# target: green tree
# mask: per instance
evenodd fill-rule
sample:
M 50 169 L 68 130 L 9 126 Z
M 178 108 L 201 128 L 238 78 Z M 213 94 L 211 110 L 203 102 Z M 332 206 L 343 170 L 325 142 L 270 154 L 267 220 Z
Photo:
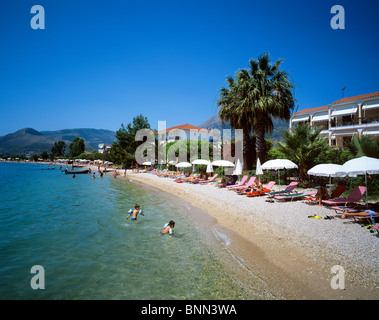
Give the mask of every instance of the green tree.
M 345 143 L 345 147 L 350 151 L 354 158 L 365 156 L 369 157 L 378 158 L 379 158 L 379 144 L 377 140 L 368 136 L 363 135 L 361 136 L 356 136 L 352 138 L 351 142 Z
M 40 156 L 42 159 L 46 161 L 49 157 L 48 153 L 49 152 L 46 151 L 42 152 Z
M 85 144 L 83 139 L 78 137 L 77 137 L 73 139 L 69 146 L 69 156 L 72 157 L 76 157 L 85 151 Z
M 115 163 L 126 165 L 131 163 L 135 161 L 135 152 L 138 146 L 143 142 L 139 141 L 135 141 L 135 137 L 138 130 L 145 129 L 151 129 L 150 125 L 147 118 L 141 114 L 132 119 L 134 120 L 125 127 L 124 124 L 121 124 L 121 128 L 116 132 L 116 141 L 112 145 L 110 152 L 110 156 L 111 160 Z
M 56 141 L 51 149 L 51 155 L 54 157 L 58 157 L 63 156 L 65 152 L 66 144 L 64 141 Z
M 282 130 L 283 138 L 284 143 L 277 143 L 277 147 L 278 151 L 285 155 L 290 160 L 291 160 L 297 164 L 299 168 L 299 175 L 301 178 L 305 178 L 309 169 L 314 166 L 316 157 L 325 152 L 328 148 L 327 143 L 327 139 L 319 136 L 321 130 L 320 128 L 312 129 L 309 124 L 305 123 L 306 124 L 299 124 L 292 132 L 288 130 Z
M 269 53 L 258 56 L 258 60 L 251 59 L 249 62 L 249 70 L 241 69 L 236 74 L 236 81 L 231 77 L 227 77 L 227 84 L 229 88 L 221 88 L 220 97 L 218 101 L 219 111 L 218 115 L 223 122 L 230 121 L 231 128 L 239 128 L 243 130 L 244 142 L 244 160 L 246 169 L 251 169 L 255 160 L 251 156 L 251 145 L 249 137 L 252 129 L 256 135 L 256 154 L 260 159 L 262 163 L 265 159 L 266 151 L 265 133 L 271 134 L 273 130 L 273 118 L 277 118 L 289 120 L 294 104 L 294 99 L 293 92 L 294 86 L 289 80 L 289 76 L 287 72 L 281 70 L 280 66 L 283 60 L 279 60 L 271 65 Z

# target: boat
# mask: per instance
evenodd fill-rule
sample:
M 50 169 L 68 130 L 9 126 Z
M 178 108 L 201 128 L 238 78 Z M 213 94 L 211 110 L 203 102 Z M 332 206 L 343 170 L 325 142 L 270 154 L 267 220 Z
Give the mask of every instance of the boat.
M 67 174 L 85 174 L 89 173 L 89 169 L 75 170 L 70 170 L 66 169 L 65 172 Z

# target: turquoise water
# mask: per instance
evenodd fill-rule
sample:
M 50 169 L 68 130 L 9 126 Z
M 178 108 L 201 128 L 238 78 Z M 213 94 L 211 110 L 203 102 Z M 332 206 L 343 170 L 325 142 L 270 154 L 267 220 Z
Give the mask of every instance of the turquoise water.
M 233 281 L 232 277 L 212 249 L 204 240 L 186 213 L 188 207 L 179 205 L 160 193 L 127 179 L 113 178 L 111 174 L 92 179 L 90 175 L 79 175 L 74 179 L 60 171 L 59 166 L 48 167 L 48 165 L 0 163 L 0 299 L 226 299 L 242 299 L 246 297 L 243 289 Z M 33 290 L 30 284 L 32 278 L 31 269 L 34 265 L 41 265 L 45 271 L 45 289 Z M 138 202 L 146 216 L 140 216 L 137 223 L 125 219 L 128 209 L 132 208 Z M 172 218 L 176 223 L 176 236 L 160 235 L 159 230 Z

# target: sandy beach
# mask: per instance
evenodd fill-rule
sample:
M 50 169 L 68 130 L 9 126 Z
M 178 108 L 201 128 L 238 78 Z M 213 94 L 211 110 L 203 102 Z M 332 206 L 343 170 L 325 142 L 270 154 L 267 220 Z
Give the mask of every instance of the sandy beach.
M 267 197 L 249 198 L 226 189 L 217 188 L 214 184 L 202 185 L 183 183 L 175 183 L 174 179 L 161 177 L 148 173 L 134 173 L 127 171 L 125 178 L 137 183 L 142 183 L 187 201 L 196 207 L 207 213 L 208 217 L 194 217 L 206 223 L 211 230 L 222 230 L 220 240 L 230 253 L 236 257 L 236 264 L 241 263 L 253 276 L 245 281 L 259 281 L 274 294 L 275 299 L 379 299 L 379 271 L 378 238 L 377 233 L 372 233 L 351 218 L 343 220 L 328 208 L 307 204 L 302 201 L 267 203 Z M 330 269 L 337 264 L 345 270 L 345 289 L 333 289 L 331 283 L 337 274 Z M 336 217 L 331 220 L 312 219 L 307 217 L 314 214 L 324 217 L 329 214 Z M 120 170 L 120 179 L 124 177 L 124 170 Z

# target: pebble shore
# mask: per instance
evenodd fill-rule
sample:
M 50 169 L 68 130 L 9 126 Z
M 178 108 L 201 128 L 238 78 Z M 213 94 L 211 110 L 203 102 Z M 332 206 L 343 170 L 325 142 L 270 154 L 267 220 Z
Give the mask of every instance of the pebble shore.
M 302 263 L 308 277 L 312 276 L 322 278 L 326 281 L 331 278 L 330 268 L 334 265 L 344 266 L 346 274 L 346 284 L 353 290 L 324 295 L 326 289 L 316 289 L 316 298 L 349 299 L 379 299 L 379 238 L 377 232 L 372 233 L 360 223 L 355 222 L 352 218 L 343 220 L 334 211 L 327 207 L 307 204 L 303 201 L 283 202 L 267 202 L 267 196 L 251 198 L 245 196 L 224 188 L 219 188 L 212 184 L 206 185 L 201 185 L 186 183 L 175 183 L 174 179 L 162 177 L 149 173 L 128 173 L 125 177 L 131 180 L 138 181 L 176 195 L 199 207 L 215 218 L 223 226 L 237 233 L 258 247 L 268 259 L 275 256 L 280 257 L 271 261 L 276 267 L 285 269 L 284 273 L 292 273 L 287 268 L 301 269 Z M 307 218 L 315 214 L 322 217 L 329 216 L 335 216 L 330 220 Z M 306 294 L 294 295 L 295 298 L 307 298 Z M 270 281 L 271 275 L 265 277 L 262 269 L 263 278 Z M 249 259 L 248 254 L 243 258 L 244 262 Z M 122 177 L 125 171 L 120 171 Z M 322 279 L 315 279 L 315 283 Z M 275 186 L 274 191 L 280 188 Z

